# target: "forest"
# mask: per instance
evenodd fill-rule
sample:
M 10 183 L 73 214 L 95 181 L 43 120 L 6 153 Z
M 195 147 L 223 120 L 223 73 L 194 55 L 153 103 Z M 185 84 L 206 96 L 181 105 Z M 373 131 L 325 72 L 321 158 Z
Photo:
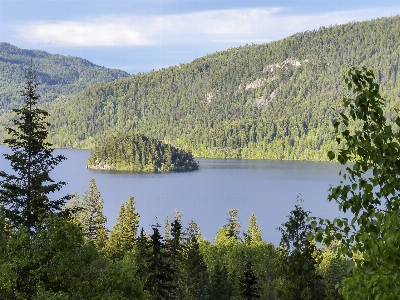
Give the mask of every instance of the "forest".
M 400 230 L 399 216 L 400 142 L 400 117 L 396 117 L 394 126 L 388 121 L 383 109 L 385 104 L 373 70 L 350 68 L 344 78 L 351 95 L 343 99 L 343 111 L 333 124 L 339 149 L 327 152 L 329 159 L 336 159 L 347 168 L 343 180 L 337 187 L 331 187 L 328 200 L 337 202 L 341 211 L 351 210 L 354 215 L 353 219 L 341 218 L 330 220 L 310 218 L 299 202 L 278 229 L 283 236 L 278 248 L 262 240 L 255 214 L 250 217 L 248 225 L 241 237 L 238 210 L 229 209 L 226 224 L 219 228 L 213 243 L 204 239 L 196 222 L 191 220 L 184 230 L 180 215 L 177 211 L 173 220 L 165 219 L 163 231 L 158 220 L 148 229 L 139 226 L 140 215 L 135 208 L 135 199 L 131 196 L 120 208 L 119 216 L 112 230 L 108 231 L 105 226 L 107 219 L 103 211 L 103 200 L 93 179 L 84 195 L 68 195 L 56 200 L 50 198 L 51 193 L 62 188 L 67 183 L 50 179 L 50 171 L 66 158 L 61 155 L 54 156 L 52 146 L 48 141 L 48 111 L 37 108 L 38 98 L 32 66 L 21 96 L 25 98 L 24 106 L 15 110 L 14 127 L 7 127 L 9 137 L 3 141 L 13 150 L 4 157 L 10 161 L 14 173 L 0 172 L 0 298 L 8 299 L 248 299 L 398 299 L 400 292 L 398 277 Z
M 347 88 L 341 77 L 351 66 L 367 66 L 375 72 L 377 81 L 381 87 L 381 92 L 386 101 L 384 109 L 388 118 L 395 118 L 394 108 L 399 106 L 398 68 L 400 59 L 398 33 L 400 29 L 400 16 L 363 22 L 356 22 L 299 33 L 279 41 L 257 45 L 248 45 L 219 52 L 197 59 L 190 63 L 137 75 L 92 87 L 72 96 L 68 101 L 49 106 L 51 128 L 50 133 L 51 140 L 57 147 L 90 148 L 97 142 L 116 132 L 134 132 L 161 140 L 191 152 L 196 157 L 276 159 L 298 160 L 328 160 L 326 153 L 335 146 L 332 121 L 342 111 L 341 98 L 347 94 Z
M 96 169 L 117 170 L 139 172 L 160 172 L 183 171 L 193 171 L 199 169 L 191 153 L 177 148 L 173 146 L 151 138 L 141 135 L 131 133 L 129 134 L 122 134 L 109 137 L 93 148 L 87 163 L 87 168 Z
M 205 299 L 209 300 L 264 299 L 288 300 L 295 299 L 399 299 L 400 231 L 400 118 L 398 114 L 399 89 L 398 80 L 400 16 L 364 22 L 356 22 L 297 34 L 280 41 L 259 45 L 250 45 L 219 52 L 196 60 L 191 63 L 133 76 L 99 67 L 78 58 L 69 58 L 16 48 L 6 43 L 0 44 L 1 51 L 16 52 L 1 63 L 10 75 L 22 59 L 26 69 L 16 75 L 24 84 L 21 92 L 11 86 L 0 105 L 1 141 L 11 149 L 11 154 L 4 154 L 14 171 L 9 174 L 0 169 L 0 299 L 31 299 Z M 156 220 L 150 228 L 143 228 L 133 195 L 121 206 L 117 221 L 111 230 L 107 230 L 102 197 L 93 179 L 83 195 L 73 194 L 53 200 L 52 195 L 67 183 L 54 181 L 49 174 L 66 157 L 52 154 L 54 147 L 93 147 L 93 162 L 111 159 L 110 164 L 122 169 L 125 165 L 120 153 L 129 153 L 129 160 L 146 168 L 160 168 L 152 161 L 166 158 L 165 169 L 172 167 L 174 154 L 183 155 L 191 164 L 194 156 L 219 157 L 325 160 L 337 161 L 344 166 L 343 180 L 330 188 L 328 201 L 335 201 L 342 212 L 351 212 L 353 217 L 329 220 L 313 217 L 302 208 L 300 200 L 288 214 L 286 222 L 276 225 L 282 236 L 278 248 L 262 240 L 255 213 L 249 219 L 247 227 L 242 227 L 237 209 L 231 208 L 227 213 L 226 223 L 219 228 L 213 241 L 205 240 L 195 220 L 182 225 L 182 215 L 178 210 L 173 219 Z M 68 63 L 89 67 L 85 76 L 93 77 L 92 87 L 79 82 L 81 72 L 67 73 Z M 38 58 L 43 69 L 36 74 L 29 56 Z M 149 151 L 135 151 L 145 147 L 145 141 L 150 141 Z M 36 83 L 48 78 L 46 89 Z M 28 77 L 21 76 L 27 70 Z
M 197 59 L 189 63 L 131 76 L 121 71 L 103 68 L 78 58 L 50 55 L 40 51 L 23 50 L 4 43 L 0 45 L 0 65 L 4 74 L 11 74 L 2 77 L 4 90 L 12 94 L 1 96 L 0 109 L 0 137 L 5 137 L 5 126 L 11 124 L 12 109 L 18 106 L 17 91 L 30 60 L 37 62 L 41 84 L 38 88 L 45 108 L 50 114 L 50 140 L 56 147 L 69 148 L 91 148 L 112 134 L 133 132 L 163 141 L 190 152 L 196 157 L 274 159 L 297 160 L 328 160 L 326 153 L 336 145 L 333 134 L 333 120 L 342 110 L 340 100 L 348 93 L 341 77 L 351 66 L 367 66 L 375 71 L 377 81 L 386 100 L 384 111 L 389 119 L 395 117 L 393 108 L 399 106 L 398 68 L 400 59 L 398 33 L 400 29 L 400 16 L 361 22 L 355 22 L 299 33 L 278 41 L 257 45 L 248 45 L 214 53 Z

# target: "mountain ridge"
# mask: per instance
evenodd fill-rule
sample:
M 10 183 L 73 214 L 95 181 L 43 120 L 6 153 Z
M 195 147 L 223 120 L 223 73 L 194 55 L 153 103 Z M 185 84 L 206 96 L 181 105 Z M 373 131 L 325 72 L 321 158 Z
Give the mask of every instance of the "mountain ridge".
M 383 97 L 387 98 L 387 111 L 399 106 L 400 87 L 398 77 L 398 70 L 400 58 L 400 42 L 397 37 L 400 30 L 400 16 L 319 28 L 321 29 L 299 33 L 281 40 L 259 45 L 248 45 L 217 52 L 197 59 L 189 63 L 136 75 L 99 85 L 89 87 L 69 97 L 67 102 L 57 101 L 48 106 L 51 114 L 51 139 L 58 147 L 74 147 L 89 148 L 105 140 L 108 136 L 116 133 L 135 132 L 162 140 L 189 151 L 200 157 L 320 160 L 327 160 L 326 153 L 334 147 L 332 132 L 332 119 L 342 110 L 340 100 L 347 92 L 343 82 L 343 76 L 351 66 L 366 66 L 374 70 L 381 87 Z

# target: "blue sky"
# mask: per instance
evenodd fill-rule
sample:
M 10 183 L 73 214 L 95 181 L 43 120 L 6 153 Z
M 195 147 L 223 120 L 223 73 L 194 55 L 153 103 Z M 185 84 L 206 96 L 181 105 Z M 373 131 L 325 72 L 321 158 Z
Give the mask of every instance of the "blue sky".
M 55 54 L 69 55 L 82 57 L 102 66 L 122 69 L 132 74 L 189 62 L 197 58 L 213 52 L 252 43 L 259 44 L 281 39 L 297 32 L 316 29 L 321 26 L 366 20 L 386 16 L 393 16 L 400 13 L 400 1 L 386 0 L 363 1 L 325 0 L 259 1 L 251 0 L 64 0 L 0 0 L 0 41 L 7 42 L 25 49 L 39 49 Z

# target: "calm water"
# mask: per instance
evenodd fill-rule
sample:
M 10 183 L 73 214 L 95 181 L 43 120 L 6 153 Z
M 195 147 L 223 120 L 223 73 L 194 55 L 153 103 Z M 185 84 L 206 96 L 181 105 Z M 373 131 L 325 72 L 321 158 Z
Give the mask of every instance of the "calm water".
M 90 180 L 94 178 L 104 201 L 104 209 L 108 219 L 107 227 L 111 229 L 117 217 L 120 205 L 132 195 L 136 201 L 136 208 L 140 215 L 141 226 L 148 230 L 158 217 L 159 221 L 163 226 L 166 215 L 173 219 L 175 208 L 182 212 L 185 228 L 189 220 L 193 220 L 199 224 L 203 236 L 210 240 L 214 238 L 218 229 L 226 223 L 228 208 L 238 208 L 242 229 L 246 229 L 251 213 L 255 213 L 259 226 L 262 230 L 264 240 L 278 244 L 280 240 L 280 233 L 275 229 L 286 221 L 286 217 L 295 205 L 298 194 L 304 200 L 303 207 L 313 213 L 311 215 L 331 218 L 339 216 L 337 205 L 327 201 L 329 184 L 336 185 L 340 179 L 338 173 L 342 167 L 338 164 L 329 163 L 256 160 L 237 160 L 199 159 L 200 170 L 191 173 L 145 174 L 89 170 L 84 167 L 90 152 L 86 150 L 57 149 L 55 153 L 65 155 L 68 159 L 55 168 L 51 175 L 53 179 L 69 182 L 59 195 L 76 192 L 82 195 L 87 189 Z M 9 163 L 0 155 L 0 169 L 9 172 Z M 0 145 L 0 154 L 8 152 L 8 148 Z

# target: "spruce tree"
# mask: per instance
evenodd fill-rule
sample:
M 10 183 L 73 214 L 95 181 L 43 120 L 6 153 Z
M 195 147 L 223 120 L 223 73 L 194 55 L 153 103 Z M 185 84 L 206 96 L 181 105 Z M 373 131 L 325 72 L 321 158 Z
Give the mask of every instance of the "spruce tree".
M 95 180 L 91 178 L 88 191 L 85 192 L 82 197 L 82 206 L 81 223 L 85 234 L 85 238 L 87 242 L 92 243 L 98 249 L 102 249 L 104 246 L 107 239 L 107 230 L 105 226 L 107 219 L 103 213 L 103 200 L 100 193 L 97 188 Z
M 120 210 L 116 223 L 111 231 L 109 240 L 107 240 L 105 248 L 106 255 L 110 258 L 122 258 L 124 254 L 133 249 L 135 242 L 137 234 L 137 230 L 139 225 L 139 214 L 135 210 L 135 200 L 131 195 L 129 199 L 126 203 L 122 204 Z
M 245 265 L 245 269 L 243 273 L 240 278 L 241 289 L 241 293 L 242 299 L 250 300 L 255 299 L 259 299 L 260 297 L 257 284 L 257 278 L 253 270 L 253 264 L 251 261 L 247 261 Z
M 149 275 L 145 287 L 151 294 L 151 299 L 157 300 L 166 299 L 170 299 L 170 294 L 174 287 L 173 284 L 173 270 L 171 266 L 169 254 L 167 250 L 164 242 L 159 230 L 160 225 L 157 224 L 152 226 L 153 233 L 150 237 L 150 259 L 148 263 L 148 270 Z
M 184 254 L 184 258 L 183 283 L 185 294 L 184 299 L 206 299 L 207 277 L 207 266 L 204 260 L 204 258 L 200 250 L 199 240 L 200 236 L 199 228 L 195 222 L 189 221 L 189 226 L 186 231 L 186 242 Z
M 280 281 L 285 283 L 282 286 L 278 287 L 276 291 L 279 298 L 286 299 L 322 299 L 321 286 L 321 278 L 317 275 L 316 268 L 316 256 L 317 250 L 315 244 L 311 242 L 307 239 L 307 235 L 313 231 L 311 225 L 307 220 L 310 212 L 306 211 L 299 205 L 295 205 L 295 209 L 291 211 L 287 222 L 277 229 L 282 232 L 282 237 L 280 245 L 281 255 Z M 301 199 L 297 201 L 303 201 Z
M 258 243 L 262 241 L 262 236 L 261 238 L 262 233 L 263 232 L 259 229 L 255 215 L 253 213 L 250 218 L 248 226 L 244 234 L 244 239 L 246 244 L 249 245 Z
M 0 170 L 0 205 L 6 217 L 12 222 L 12 226 L 17 227 L 24 226 L 32 234 L 36 231 L 38 222 L 49 214 L 61 212 L 61 208 L 70 197 L 68 195 L 56 200 L 50 199 L 49 194 L 59 191 L 65 183 L 52 180 L 49 174 L 52 169 L 66 158 L 62 155 L 54 156 L 52 146 L 47 140 L 49 123 L 45 120 L 48 116 L 47 112 L 36 107 L 39 97 L 36 92 L 37 86 L 35 73 L 31 62 L 27 77 L 27 81 L 21 92 L 24 102 L 22 108 L 12 110 L 18 115 L 13 121 L 14 127 L 7 127 L 8 138 L 3 141 L 12 149 L 12 154 L 4 154 L 5 158 L 10 161 L 14 174 L 8 174 Z

